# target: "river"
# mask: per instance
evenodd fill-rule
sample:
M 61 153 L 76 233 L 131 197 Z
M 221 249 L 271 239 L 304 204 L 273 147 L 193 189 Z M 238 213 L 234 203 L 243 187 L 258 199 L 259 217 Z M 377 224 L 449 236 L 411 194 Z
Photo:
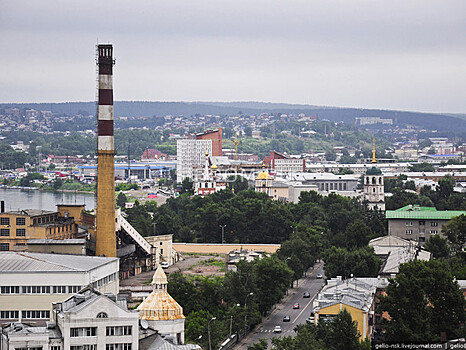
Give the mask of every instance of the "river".
M 55 211 L 57 210 L 56 204 L 85 204 L 87 210 L 91 210 L 95 208 L 95 198 L 93 194 L 87 194 L 71 192 L 44 192 L 37 190 L 14 189 L 0 188 L 0 200 L 5 202 L 5 211 L 11 211 L 25 209 L 37 209 Z

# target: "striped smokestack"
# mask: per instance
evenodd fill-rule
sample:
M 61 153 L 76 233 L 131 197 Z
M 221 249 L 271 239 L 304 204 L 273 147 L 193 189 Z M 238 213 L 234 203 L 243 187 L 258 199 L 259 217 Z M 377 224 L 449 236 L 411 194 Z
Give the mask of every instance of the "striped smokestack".
M 113 48 L 111 44 L 98 45 L 98 59 L 97 63 L 99 72 L 98 81 L 98 128 L 97 145 L 98 165 L 97 174 L 98 178 L 97 183 L 97 207 L 96 230 L 96 255 L 101 256 L 116 257 L 115 211 L 114 176 L 114 122 L 113 99 L 113 84 L 112 73 L 114 61 L 113 58 Z

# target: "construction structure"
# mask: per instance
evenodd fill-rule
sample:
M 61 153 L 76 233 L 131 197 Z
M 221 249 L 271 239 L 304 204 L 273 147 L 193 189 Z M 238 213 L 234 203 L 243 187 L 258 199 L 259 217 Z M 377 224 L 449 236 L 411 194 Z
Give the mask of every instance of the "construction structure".
M 110 44 L 102 44 L 97 47 L 98 83 L 98 105 L 97 110 L 98 128 L 97 147 L 98 163 L 97 176 L 98 174 L 97 185 L 96 250 L 96 255 L 101 256 L 116 257 L 115 211 L 114 168 L 114 121 L 113 98 L 113 79 L 112 75 L 114 62 L 113 57 L 113 46 Z

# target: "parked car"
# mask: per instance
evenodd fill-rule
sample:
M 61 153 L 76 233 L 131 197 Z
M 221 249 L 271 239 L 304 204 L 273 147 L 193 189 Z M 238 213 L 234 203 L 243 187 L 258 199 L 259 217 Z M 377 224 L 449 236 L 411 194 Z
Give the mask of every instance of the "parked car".
M 323 275 L 321 274 L 319 274 L 315 277 L 318 279 L 323 279 Z
M 274 333 L 281 333 L 282 330 L 280 326 L 275 326 L 274 331 Z
M 290 316 L 286 315 L 288 316 L 284 316 L 283 318 L 283 322 L 290 322 Z
M 162 268 L 165 269 L 169 267 L 169 263 L 167 262 L 162 262 L 161 265 Z
M 307 322 L 312 323 L 314 323 L 314 318 L 315 317 L 311 316 L 307 318 Z
M 293 309 L 299 309 L 299 303 L 294 303 L 293 305 Z
M 310 293 L 308 292 L 304 292 L 303 297 L 304 298 L 310 298 Z

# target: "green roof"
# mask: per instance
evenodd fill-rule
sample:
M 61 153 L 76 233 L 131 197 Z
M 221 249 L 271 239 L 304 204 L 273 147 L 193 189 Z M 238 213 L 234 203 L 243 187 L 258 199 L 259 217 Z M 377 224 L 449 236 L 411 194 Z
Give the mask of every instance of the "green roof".
M 382 174 L 381 170 L 377 168 L 375 166 L 370 168 L 366 171 L 366 175 L 380 175 Z
M 426 207 L 412 206 L 408 205 L 408 206 L 403 207 L 396 210 L 386 210 L 386 219 L 401 219 L 440 220 L 449 220 L 454 217 L 462 215 L 466 215 L 466 211 L 437 211 L 435 207 Z

